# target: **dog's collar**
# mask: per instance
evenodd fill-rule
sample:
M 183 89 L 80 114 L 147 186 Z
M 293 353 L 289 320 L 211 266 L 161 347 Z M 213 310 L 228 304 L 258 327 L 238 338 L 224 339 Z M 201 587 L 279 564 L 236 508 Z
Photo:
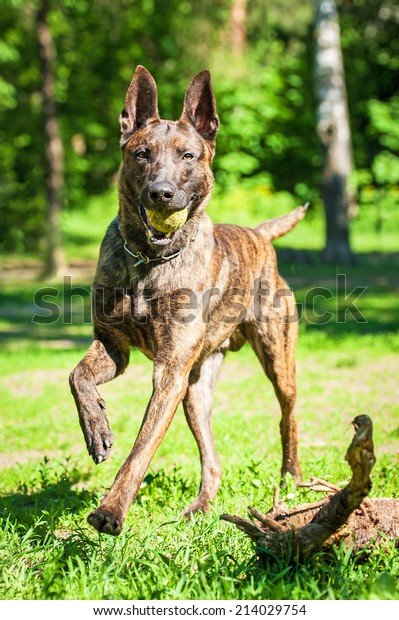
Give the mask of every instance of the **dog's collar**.
M 170 255 L 152 258 L 149 257 L 141 252 L 142 251 L 134 252 L 128 248 L 127 243 L 122 234 L 119 221 L 118 222 L 118 229 L 121 235 L 122 239 L 124 243 L 124 250 L 134 258 L 138 260 L 134 263 L 133 267 L 137 267 L 141 264 L 146 264 L 157 261 L 166 262 L 175 258 L 179 256 L 189 243 L 194 241 L 197 237 L 199 232 L 199 226 L 195 235 L 195 236 L 190 239 L 188 243 L 175 253 Z

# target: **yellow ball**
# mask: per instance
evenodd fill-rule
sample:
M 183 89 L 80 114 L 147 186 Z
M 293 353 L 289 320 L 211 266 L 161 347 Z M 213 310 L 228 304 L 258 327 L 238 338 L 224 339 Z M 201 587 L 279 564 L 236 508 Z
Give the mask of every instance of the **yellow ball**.
M 158 208 L 153 210 L 148 210 L 147 213 L 148 220 L 155 229 L 163 233 L 170 233 L 175 231 L 183 226 L 187 220 L 188 212 L 187 208 L 176 211 L 171 211 L 167 209 Z

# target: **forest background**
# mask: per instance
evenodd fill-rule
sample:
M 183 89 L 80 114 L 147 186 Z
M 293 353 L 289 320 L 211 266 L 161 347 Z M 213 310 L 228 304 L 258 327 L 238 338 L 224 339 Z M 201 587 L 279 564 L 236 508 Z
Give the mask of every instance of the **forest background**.
M 48 246 L 48 167 L 45 136 L 46 110 L 43 93 L 44 67 L 41 55 L 39 24 L 44 15 L 53 44 L 54 105 L 64 156 L 64 180 L 61 188 L 62 234 L 57 242 L 66 246 L 67 260 L 96 257 L 90 241 L 98 242 L 97 221 L 103 226 L 116 210 L 114 187 L 120 156 L 118 145 L 118 118 L 126 89 L 136 64 L 144 64 L 153 74 L 158 82 L 161 117 L 174 119 L 180 117 L 183 94 L 192 76 L 205 67 L 211 69 L 221 123 L 214 168 L 216 180 L 214 207 L 211 212 L 213 219 L 252 224 L 305 201 L 311 202 L 310 222 L 317 234 L 305 235 L 304 249 L 318 249 L 324 247 L 322 202 L 323 148 L 317 130 L 317 102 L 315 96 L 315 3 L 311 0 L 298 2 L 269 0 L 171 1 L 151 0 L 74 0 L 44 1 L 3 0 L 0 16 L 0 50 L 0 202 L 1 206 L 0 251 L 45 260 Z M 359 208 L 352 209 L 354 250 L 392 249 L 389 239 L 398 231 L 399 127 L 398 69 L 399 65 L 398 7 L 392 0 L 339 0 L 338 4 L 353 150 L 354 170 L 349 181 Z M 90 230 L 84 224 L 90 216 L 92 225 Z

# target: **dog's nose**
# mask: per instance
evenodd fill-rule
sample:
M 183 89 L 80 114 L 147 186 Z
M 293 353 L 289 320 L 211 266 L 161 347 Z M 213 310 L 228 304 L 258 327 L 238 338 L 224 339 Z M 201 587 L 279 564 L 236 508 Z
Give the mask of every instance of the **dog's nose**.
M 163 201 L 164 202 L 169 202 L 173 199 L 175 192 L 175 188 L 173 184 L 167 181 L 153 182 L 148 188 L 148 194 L 150 198 L 153 202 Z

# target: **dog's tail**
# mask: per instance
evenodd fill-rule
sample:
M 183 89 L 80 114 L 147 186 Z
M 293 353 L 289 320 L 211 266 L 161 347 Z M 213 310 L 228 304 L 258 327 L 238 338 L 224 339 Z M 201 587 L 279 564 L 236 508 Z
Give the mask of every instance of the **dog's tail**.
M 286 234 L 292 230 L 296 225 L 300 221 L 305 217 L 310 203 L 306 203 L 304 206 L 300 206 L 289 213 L 285 215 L 268 220 L 257 226 L 256 228 L 267 240 L 273 240 Z

